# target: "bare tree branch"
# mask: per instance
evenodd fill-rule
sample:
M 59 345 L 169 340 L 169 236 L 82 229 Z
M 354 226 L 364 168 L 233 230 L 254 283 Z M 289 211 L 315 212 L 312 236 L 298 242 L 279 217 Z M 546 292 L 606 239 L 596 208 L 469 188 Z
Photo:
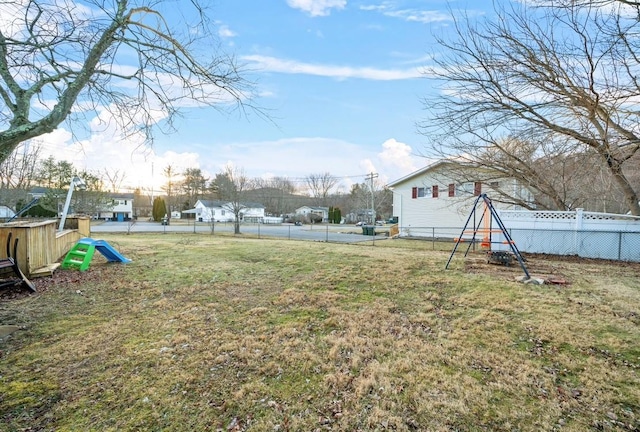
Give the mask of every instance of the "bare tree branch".
M 496 9 L 498 18 L 475 25 L 469 19 L 455 22 L 456 37 L 451 41 L 440 38 L 439 45 L 446 50 L 429 72 L 444 84 L 442 94 L 424 100 L 430 117 L 420 125 L 423 133 L 430 138 L 430 151 L 445 157 L 453 156 L 482 167 L 492 168 L 501 175 L 518 179 L 543 197 L 538 203 L 564 208 L 573 208 L 577 199 L 564 193 L 562 183 L 551 181 L 550 174 L 567 180 L 566 173 L 549 171 L 550 166 L 598 171 L 604 166 L 625 199 L 626 209 L 639 215 L 638 188 L 628 177 L 626 167 L 640 150 L 640 111 L 637 106 L 640 89 L 635 78 L 640 71 L 633 44 L 640 24 L 635 18 L 621 15 L 619 10 L 568 4 L 563 7 L 528 8 L 524 6 Z M 531 146 L 524 159 L 518 150 Z M 593 166 L 581 166 L 575 162 L 580 158 Z M 629 37 L 619 37 L 620 31 Z
M 305 181 L 311 196 L 314 200 L 317 206 L 327 206 L 327 198 L 332 188 L 337 185 L 338 179 L 330 174 L 328 171 L 324 173 L 316 174 L 311 174 L 305 178 Z
M 196 0 L 189 2 L 199 17 L 199 23 L 170 22 L 165 19 L 172 5 L 166 0 L 116 0 L 109 2 L 98 0 L 86 0 L 77 3 L 40 0 L 2 1 L 0 12 L 9 22 L 0 32 L 0 161 L 4 159 L 23 141 L 53 131 L 64 121 L 82 120 L 103 112 L 110 112 L 112 120 L 127 134 L 142 133 L 149 143 L 152 138 L 152 129 L 160 127 L 162 132 L 172 132 L 172 121 L 183 106 L 209 106 L 218 109 L 251 106 L 250 102 L 252 86 L 243 76 L 233 57 L 227 55 L 217 46 L 206 8 Z M 196 26 L 199 32 L 190 32 Z

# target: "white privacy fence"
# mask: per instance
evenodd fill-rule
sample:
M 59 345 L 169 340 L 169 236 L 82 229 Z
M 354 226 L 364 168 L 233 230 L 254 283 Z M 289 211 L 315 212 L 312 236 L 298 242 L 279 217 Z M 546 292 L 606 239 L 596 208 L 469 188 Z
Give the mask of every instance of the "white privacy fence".
M 640 262 L 640 217 L 626 215 L 586 212 L 581 209 L 574 211 L 522 211 L 498 210 L 499 216 L 519 250 L 523 252 L 565 255 L 575 255 L 583 257 L 619 260 Z M 505 238 L 500 232 L 492 235 L 493 249 L 506 251 L 510 246 L 501 243 Z

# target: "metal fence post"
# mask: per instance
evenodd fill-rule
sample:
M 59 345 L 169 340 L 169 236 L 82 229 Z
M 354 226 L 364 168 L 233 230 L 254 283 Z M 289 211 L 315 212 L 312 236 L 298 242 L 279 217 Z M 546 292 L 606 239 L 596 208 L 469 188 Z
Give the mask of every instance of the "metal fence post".
M 621 260 L 622 252 L 622 242 L 623 234 L 624 233 L 620 232 L 618 234 L 618 260 Z

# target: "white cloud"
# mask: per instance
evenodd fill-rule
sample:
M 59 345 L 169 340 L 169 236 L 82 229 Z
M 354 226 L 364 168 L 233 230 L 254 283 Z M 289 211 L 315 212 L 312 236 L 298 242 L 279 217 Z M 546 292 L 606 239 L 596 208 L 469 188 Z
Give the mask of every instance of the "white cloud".
M 453 19 L 448 15 L 439 11 L 425 11 L 406 9 L 408 10 L 404 10 L 390 11 L 384 12 L 384 15 L 395 18 L 399 18 L 409 22 L 429 23 L 438 22 L 450 21 Z
M 122 136 L 112 124 L 99 123 L 95 118 L 92 122 L 92 135 L 88 139 L 80 140 L 75 140 L 72 134 L 65 129 L 60 128 L 49 134 L 43 135 L 36 140 L 42 147 L 40 157 L 44 159 L 50 156 L 57 160 L 71 162 L 78 170 L 84 170 L 98 175 L 108 170 L 112 172 L 116 170 L 126 175 L 122 187 L 133 188 L 139 187 L 148 189 L 153 187 L 156 191 L 160 191 L 160 187 L 165 181 L 161 171 L 166 167 L 171 164 L 177 172 L 182 172 L 186 168 L 200 168 L 200 155 L 191 151 L 170 150 L 160 153 L 151 148 L 145 146 L 144 139 L 141 135 Z
M 320 16 L 328 16 L 332 9 L 344 9 L 347 3 L 347 0 L 287 0 L 287 3 L 290 7 L 301 10 L 313 17 Z
M 390 2 L 386 2 L 379 5 L 373 5 L 361 6 L 360 9 L 366 11 L 372 11 L 377 12 L 389 17 L 400 19 L 410 22 L 428 23 L 449 21 L 453 20 L 451 16 L 440 11 L 430 10 L 406 9 L 396 9 Z
M 232 38 L 238 35 L 233 31 L 226 25 L 221 25 L 218 31 L 218 35 L 223 38 Z
M 340 79 L 357 78 L 361 79 L 385 81 L 419 78 L 423 75 L 419 68 L 397 69 L 381 69 L 366 67 L 358 67 L 327 65 L 307 63 L 267 56 L 257 55 L 242 56 L 243 61 L 254 63 L 254 67 L 259 68 L 267 72 L 274 72 L 294 74 L 303 74 L 330 77 Z
M 415 171 L 420 167 L 416 167 L 416 158 L 412 151 L 411 147 L 392 138 L 385 141 L 382 145 L 382 151 L 378 153 L 378 157 L 385 172 L 392 172 L 397 174 L 398 178 Z M 390 177 L 389 181 L 395 179 Z

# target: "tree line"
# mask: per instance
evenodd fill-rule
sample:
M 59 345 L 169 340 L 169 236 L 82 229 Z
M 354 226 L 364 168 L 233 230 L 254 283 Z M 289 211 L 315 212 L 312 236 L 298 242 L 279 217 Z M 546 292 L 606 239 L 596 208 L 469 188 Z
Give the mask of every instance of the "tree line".
M 248 204 L 257 203 L 264 206 L 266 214 L 278 216 L 291 214 L 301 206 L 334 207 L 341 210 L 341 215 L 350 215 L 354 221 L 365 217 L 364 209 L 370 209 L 373 194 L 377 214 L 386 218 L 391 216 L 391 193 L 382 184 L 354 184 L 348 193 L 340 192 L 339 179 L 327 172 L 312 174 L 303 179 L 302 184 L 285 177 L 251 178 L 240 168 L 229 165 L 210 178 L 199 168 L 187 168 L 181 171 L 170 164 L 163 168 L 163 181 L 160 194 L 149 188 L 134 188 L 127 191 L 133 194 L 135 216 L 159 220 L 166 214 L 192 209 L 198 200 L 220 200 L 230 204 L 232 213 L 239 215 Z M 56 160 L 52 157 L 42 159 L 40 155 L 41 149 L 37 144 L 29 143 L 21 146 L 0 164 L 0 204 L 7 205 L 17 212 L 28 202 L 28 194 L 34 188 L 42 188 L 46 193 L 38 208 L 32 210 L 30 214 L 34 216 L 56 216 L 61 197 L 66 193 L 73 178 L 80 177 L 85 181 L 87 189 L 74 193 L 74 211 L 92 215 L 109 205 L 111 193 L 123 193 L 127 178 L 123 171 L 116 169 L 104 169 L 95 173 L 77 169 L 71 162 Z M 156 198 L 162 198 L 162 206 L 160 210 L 154 202 Z M 336 213 L 332 212 L 332 220 Z

